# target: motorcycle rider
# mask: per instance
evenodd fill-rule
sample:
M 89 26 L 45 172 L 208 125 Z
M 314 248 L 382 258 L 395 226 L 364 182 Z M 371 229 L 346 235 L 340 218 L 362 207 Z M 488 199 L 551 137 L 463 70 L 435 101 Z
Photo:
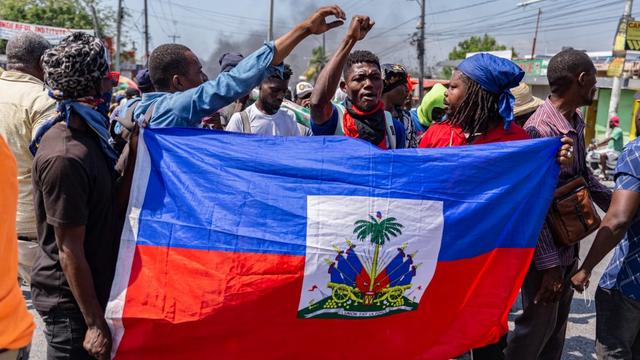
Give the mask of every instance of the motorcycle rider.
M 607 179 L 607 161 L 608 161 L 614 164 L 617 160 L 619 155 L 623 149 L 623 132 L 619 126 L 619 117 L 615 115 L 609 120 L 609 125 L 611 132 L 609 137 L 589 146 L 589 150 L 593 151 L 599 155 L 599 162 L 601 170 L 601 178 Z M 598 150 L 602 146 L 607 145 L 607 149 Z

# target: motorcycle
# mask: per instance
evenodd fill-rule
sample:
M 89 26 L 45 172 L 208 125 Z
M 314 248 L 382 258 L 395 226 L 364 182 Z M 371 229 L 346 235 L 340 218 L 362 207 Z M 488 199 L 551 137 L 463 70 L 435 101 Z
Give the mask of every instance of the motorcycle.
M 611 160 L 607 157 L 605 173 L 603 175 L 600 163 L 600 156 L 601 152 L 596 149 L 592 149 L 587 151 L 586 159 L 587 165 L 593 172 L 594 176 L 608 180 L 612 180 L 614 176 L 617 160 Z M 596 141 L 592 140 L 592 145 L 596 146 Z

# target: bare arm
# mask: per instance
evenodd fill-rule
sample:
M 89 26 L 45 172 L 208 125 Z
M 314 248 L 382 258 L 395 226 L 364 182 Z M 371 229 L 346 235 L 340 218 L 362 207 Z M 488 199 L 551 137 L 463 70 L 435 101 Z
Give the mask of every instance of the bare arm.
M 366 16 L 353 16 L 349 29 L 334 55 L 319 75 L 314 88 L 310 101 L 311 118 L 315 124 L 320 125 L 324 124 L 330 119 L 332 111 L 331 101 L 339 84 L 343 68 L 347 58 L 353 48 L 357 42 L 363 39 L 375 23 Z
M 596 144 L 596 148 L 599 148 L 608 144 L 609 141 L 612 140 L 612 137 L 609 137 L 601 141 Z
M 90 354 L 100 358 L 108 357 L 111 349 L 111 336 L 104 317 L 104 313 L 97 299 L 91 270 L 86 260 L 84 253 L 85 225 L 54 227 L 56 239 L 59 250 L 60 263 L 73 295 L 79 306 L 88 328 L 84 343 L 84 347 Z
M 593 269 L 604 257 L 608 253 L 623 239 L 640 205 L 640 193 L 627 190 L 619 190 L 613 193 L 611 205 L 605 216 L 596 236 L 595 240 L 588 254 L 583 263 L 582 268 L 591 272 Z
M 272 60 L 272 65 L 280 65 L 284 60 L 298 44 L 308 36 L 312 34 L 321 34 L 329 30 L 344 24 L 345 14 L 340 7 L 334 5 L 320 8 L 312 15 L 281 37 L 275 40 L 275 53 Z M 326 17 L 333 16 L 339 19 L 329 23 L 326 22 Z
M 580 291 L 584 290 L 588 283 L 592 270 L 624 237 L 640 205 L 640 192 L 625 190 L 618 190 L 613 193 L 611 204 L 598 231 L 593 244 L 579 271 L 572 278 L 573 285 Z

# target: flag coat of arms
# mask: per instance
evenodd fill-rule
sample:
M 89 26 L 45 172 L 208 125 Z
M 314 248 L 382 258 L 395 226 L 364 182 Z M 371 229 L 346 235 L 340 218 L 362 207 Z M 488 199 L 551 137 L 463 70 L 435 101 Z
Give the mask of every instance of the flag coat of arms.
M 528 268 L 560 171 L 554 157 L 560 143 L 556 138 L 451 148 L 384 151 L 362 141 L 341 137 L 261 137 L 196 129 L 156 129 L 142 132 L 126 223 L 122 235 L 116 273 L 106 314 L 114 338 L 112 354 L 116 359 L 205 358 L 230 359 L 286 359 L 367 358 L 446 359 L 494 341 L 507 331 L 507 316 Z

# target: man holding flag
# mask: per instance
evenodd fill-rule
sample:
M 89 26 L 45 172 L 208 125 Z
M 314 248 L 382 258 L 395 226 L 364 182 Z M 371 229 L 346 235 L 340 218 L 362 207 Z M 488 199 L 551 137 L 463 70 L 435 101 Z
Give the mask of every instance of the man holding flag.
M 376 358 L 385 353 L 401 358 L 448 359 L 475 347 L 495 342 L 505 333 L 508 313 L 527 271 L 560 172 L 556 160 L 560 139 L 519 141 L 452 148 L 386 152 L 374 143 L 339 137 L 263 137 L 195 129 L 149 128 L 142 131 L 126 226 L 123 231 L 116 274 L 106 315 L 115 341 L 112 355 L 119 359 L 203 358 L 212 354 L 220 358 Z M 376 98 L 369 89 L 373 82 L 367 77 L 360 100 L 369 103 Z M 375 76 L 375 63 L 366 75 Z

